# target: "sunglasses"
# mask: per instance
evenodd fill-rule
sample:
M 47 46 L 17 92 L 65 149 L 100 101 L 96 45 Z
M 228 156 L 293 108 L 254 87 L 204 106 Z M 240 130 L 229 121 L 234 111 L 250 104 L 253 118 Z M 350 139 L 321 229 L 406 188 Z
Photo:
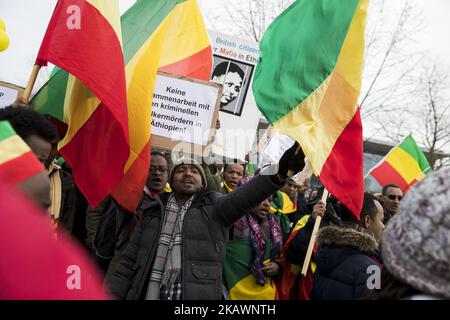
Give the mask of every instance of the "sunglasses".
M 397 200 L 401 201 L 403 197 L 402 196 L 390 195 L 387 197 L 391 200 L 399 199 Z

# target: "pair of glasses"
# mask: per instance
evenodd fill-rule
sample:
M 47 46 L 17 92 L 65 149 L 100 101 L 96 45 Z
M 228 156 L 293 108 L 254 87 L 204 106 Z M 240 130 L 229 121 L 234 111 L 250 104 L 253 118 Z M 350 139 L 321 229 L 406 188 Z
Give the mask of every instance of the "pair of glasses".
M 165 173 L 169 170 L 168 169 L 167 167 L 154 166 L 150 166 L 150 172 L 152 173 L 156 173 L 158 171 L 161 173 Z
M 398 199 L 400 201 L 402 200 L 402 196 L 389 195 L 388 197 L 390 200 L 394 200 Z

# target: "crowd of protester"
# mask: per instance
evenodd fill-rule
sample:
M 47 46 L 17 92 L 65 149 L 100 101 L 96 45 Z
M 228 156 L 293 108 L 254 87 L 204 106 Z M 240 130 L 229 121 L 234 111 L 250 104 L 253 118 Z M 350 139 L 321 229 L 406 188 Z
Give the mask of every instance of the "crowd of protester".
M 312 188 L 308 178 L 297 184 L 287 172 L 299 173 L 304 156 L 293 147 L 284 153 L 274 174 L 266 174 L 264 168 L 251 177 L 246 170 L 246 164 L 236 161 L 225 164 L 222 168 L 197 161 L 188 155 L 172 163 L 170 150 L 152 150 L 148 177 L 136 212 L 129 212 L 119 206 L 110 195 L 96 207 L 90 207 L 75 184 L 69 167 L 57 153 L 58 131 L 44 116 L 25 108 L 8 107 L 0 110 L 0 121 L 7 120 L 47 169 L 49 179 L 17 187 L 47 213 L 46 218 L 55 235 L 54 242 L 65 241 L 68 234 L 89 257 L 90 263 L 98 268 L 104 293 L 89 294 L 90 298 L 179 300 L 184 299 L 231 299 L 236 296 L 249 299 L 268 299 L 267 292 L 273 289 L 273 299 L 327 300 L 354 299 L 450 299 L 450 169 L 440 169 L 418 184 L 404 196 L 399 186 L 392 184 L 385 185 L 380 194 L 365 193 L 359 219 L 332 195 L 322 200 L 324 188 Z M 250 292 L 241 289 L 240 295 L 233 295 L 226 283 L 224 266 L 232 266 L 231 244 L 246 243 L 250 254 L 245 266 L 249 276 L 241 285 L 248 285 Z M 52 295 L 21 295 L 22 282 L 5 260 L 1 262 L 1 270 L 7 270 L 15 281 L 5 281 L 5 272 L 0 272 L 4 298 L 59 297 Z M 316 219 L 322 218 L 307 274 L 303 277 L 300 272 L 304 262 Z M 12 236 L 0 242 L 12 247 L 21 240 Z M 34 254 L 18 250 L 13 255 L 25 254 L 21 257 L 25 264 Z M 0 203 L 2 215 L 8 214 L 6 199 Z M 43 285 L 40 290 L 52 290 Z

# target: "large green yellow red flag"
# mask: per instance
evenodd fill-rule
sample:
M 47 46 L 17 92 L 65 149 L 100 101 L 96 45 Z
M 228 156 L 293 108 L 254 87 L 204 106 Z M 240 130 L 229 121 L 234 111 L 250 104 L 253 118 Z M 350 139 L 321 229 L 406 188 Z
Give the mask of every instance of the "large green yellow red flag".
M 9 187 L 14 186 L 45 170 L 44 166 L 39 161 L 28 146 L 16 133 L 8 121 L 0 121 L 0 181 Z
M 357 100 L 360 92 L 363 61 L 365 24 L 368 0 L 298 0 L 273 21 L 260 42 L 260 59 L 256 69 L 253 84 L 253 90 L 257 105 L 274 129 L 297 140 L 309 161 L 313 173 L 318 176 L 327 189 L 351 210 L 358 218 L 362 205 L 364 188 L 363 173 L 363 159 L 362 126 Z
M 64 95 L 59 102 L 61 119 L 67 124 L 67 130 L 63 139 L 58 144 L 59 150 L 71 167 L 75 180 L 91 205 L 96 206 L 123 178 L 123 169 L 130 153 L 129 148 L 125 68 L 122 47 L 119 5 L 119 0 L 104 1 L 100 0 L 58 0 L 37 56 L 36 65 L 45 65 L 50 62 L 67 71 L 64 89 Z
M 224 284 L 228 292 L 229 300 L 275 300 L 277 297 L 276 285 L 273 279 L 267 276 L 267 283 L 263 286 L 258 284 L 255 277 L 250 271 L 250 267 L 253 257 L 253 252 L 250 240 L 230 240 L 227 246 L 227 250 L 225 259 L 223 263 L 223 274 Z M 269 239 L 265 244 L 265 259 L 270 259 L 271 242 Z
M 210 43 L 199 7 L 196 0 L 139 0 L 121 18 L 123 41 L 123 51 L 126 67 L 128 137 L 129 141 L 127 158 L 121 172 L 123 177 L 111 192 L 120 205 L 133 212 L 138 204 L 147 176 L 150 162 L 150 142 L 152 97 L 156 76 L 158 70 L 178 74 L 203 80 L 209 80 L 212 64 L 212 53 Z M 64 122 L 63 112 L 64 108 L 63 104 L 69 75 L 63 70 L 59 70 L 37 94 L 31 102 L 31 107 L 41 113 L 50 115 L 54 118 Z M 115 155 L 109 156 L 104 155 L 106 161 L 115 161 Z M 90 165 L 96 167 L 96 163 L 92 161 Z
M 375 180 L 380 185 L 380 189 L 389 184 L 397 184 L 406 193 L 414 184 L 425 178 L 428 174 L 432 172 L 431 168 L 424 154 L 415 141 L 413 137 L 409 134 L 401 143 L 395 147 L 377 164 L 370 170 L 366 178 L 367 179 Z
M 203 80 L 209 80 L 212 66 L 212 51 L 209 39 L 197 1 L 193 0 L 180 1 L 170 0 L 146 1 L 142 0 L 136 3 L 123 17 L 124 50 L 126 54 L 134 55 L 127 62 L 126 72 L 129 79 L 128 94 L 129 121 L 131 153 L 125 168 L 125 177 L 112 193 L 115 199 L 124 207 L 131 211 L 137 206 L 146 180 L 150 162 L 150 142 L 152 97 L 157 71 L 159 70 Z

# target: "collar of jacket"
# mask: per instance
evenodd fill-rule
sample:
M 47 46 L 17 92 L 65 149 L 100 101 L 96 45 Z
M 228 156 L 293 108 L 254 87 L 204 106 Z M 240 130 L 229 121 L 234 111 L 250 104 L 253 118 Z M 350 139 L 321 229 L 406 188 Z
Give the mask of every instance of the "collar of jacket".
M 342 228 L 331 226 L 322 228 L 321 228 L 317 237 L 317 242 L 319 246 L 346 246 L 354 248 L 364 252 L 374 252 L 378 249 L 378 245 L 374 237 L 369 234 L 349 228 Z
M 142 211 L 146 211 L 149 209 L 156 207 L 166 207 L 169 197 L 173 193 L 162 192 L 155 197 L 147 196 L 148 200 L 142 204 Z M 207 190 L 203 189 L 203 188 L 196 193 L 190 208 L 196 208 L 202 205 L 207 204 L 213 204 L 213 201 L 210 195 L 215 192 L 206 191 Z

